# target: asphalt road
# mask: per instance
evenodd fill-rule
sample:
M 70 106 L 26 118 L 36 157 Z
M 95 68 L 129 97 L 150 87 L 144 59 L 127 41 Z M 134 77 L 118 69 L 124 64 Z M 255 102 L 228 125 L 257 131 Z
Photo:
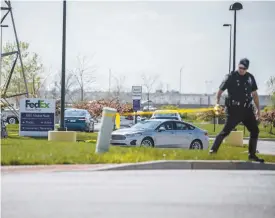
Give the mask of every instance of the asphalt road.
M 258 141 L 257 149 L 259 150 L 259 153 L 264 154 L 275 155 L 275 141 Z M 247 144 L 248 144 L 248 140 L 244 140 L 244 143 Z
M 2 174 L 2 218 L 9 218 L 98 218 L 181 218 L 185 217 L 194 218 L 275 218 L 275 173 L 268 171 L 172 171 L 122 171 L 100 172 L 83 172 L 21 173 Z

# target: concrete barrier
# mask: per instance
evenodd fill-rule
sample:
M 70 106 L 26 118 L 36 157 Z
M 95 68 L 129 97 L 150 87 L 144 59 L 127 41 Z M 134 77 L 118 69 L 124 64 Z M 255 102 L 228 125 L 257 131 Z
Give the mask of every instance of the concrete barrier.
M 243 131 L 233 131 L 229 134 L 230 135 L 226 137 L 224 141 L 225 143 L 235 146 L 244 146 L 243 141 Z
M 76 142 L 77 134 L 75 131 L 49 131 L 48 134 L 48 141 L 61 141 L 72 142 Z
M 112 108 L 105 107 L 103 108 L 102 119 L 102 124 L 100 130 L 98 134 L 96 148 L 96 153 L 102 153 L 107 152 L 109 151 L 111 136 L 112 131 L 115 124 L 116 114 L 117 110 Z

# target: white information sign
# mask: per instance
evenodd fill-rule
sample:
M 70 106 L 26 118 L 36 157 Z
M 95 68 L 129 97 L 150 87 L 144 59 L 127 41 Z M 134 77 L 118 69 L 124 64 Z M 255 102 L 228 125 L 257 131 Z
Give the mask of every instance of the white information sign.
M 20 107 L 19 130 L 19 135 L 22 136 L 26 136 L 47 137 L 48 135 L 48 131 L 51 131 L 55 129 L 55 119 L 56 101 L 53 99 L 28 98 L 27 98 L 20 100 Z
M 132 86 L 132 100 L 141 100 L 142 98 L 142 86 Z

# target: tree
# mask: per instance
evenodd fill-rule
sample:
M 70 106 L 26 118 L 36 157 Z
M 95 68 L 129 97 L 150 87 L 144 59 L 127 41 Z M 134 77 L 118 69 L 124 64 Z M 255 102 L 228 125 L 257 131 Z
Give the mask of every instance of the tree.
M 102 115 L 102 111 L 104 107 L 109 107 L 117 109 L 118 113 L 127 113 L 132 111 L 132 105 L 130 104 L 122 104 L 116 99 L 111 100 L 107 100 L 101 99 L 103 100 L 98 100 L 82 102 L 73 105 L 74 108 L 76 108 L 88 110 L 93 117 L 96 118 Z
M 267 82 L 267 85 L 268 91 L 271 96 L 271 103 L 273 108 L 275 108 L 275 76 L 271 76 Z
M 30 97 L 39 97 L 39 88 L 40 90 L 43 69 L 43 65 L 40 62 L 39 57 L 37 53 L 29 53 L 29 43 L 25 42 L 21 42 L 19 43 L 22 59 L 27 85 Z M 22 75 L 22 71 L 19 58 L 18 56 L 17 63 L 15 66 L 7 92 L 7 96 L 17 94 L 25 93 L 26 91 L 24 81 Z M 7 81 L 9 75 L 16 55 L 10 55 L 2 58 L 2 72 L 1 79 Z M 6 43 L 4 47 L 4 53 L 12 52 L 17 50 L 17 43 Z M 4 84 L 1 84 L 1 89 L 3 89 Z M 19 99 L 17 97 L 17 102 Z
M 273 134 L 272 129 L 274 126 L 275 128 L 275 110 L 270 110 L 272 111 L 266 111 L 261 114 L 261 118 L 260 121 L 261 119 L 262 123 L 263 121 L 265 126 L 270 125 L 270 129 L 269 133 L 272 134 Z
M 97 67 L 93 65 L 91 66 L 89 66 L 90 61 L 84 56 L 77 56 L 78 65 L 73 71 L 72 69 L 72 73 L 76 79 L 77 84 L 79 85 L 80 93 L 80 100 L 84 102 L 84 98 L 85 90 L 91 87 L 91 84 L 95 82 L 95 78 L 93 75 L 97 69 Z
M 74 93 L 74 86 L 76 81 L 75 80 L 75 75 L 69 72 L 67 74 L 66 72 L 65 85 L 65 99 L 69 99 L 68 98 L 72 101 L 74 101 L 72 97 L 72 93 Z M 53 95 L 50 97 L 57 99 L 55 98 L 60 98 L 61 92 L 61 73 L 59 72 L 56 76 L 55 78 L 58 78 L 58 80 L 54 82 L 54 86 L 51 88 L 50 93 Z
M 118 99 L 119 100 L 121 92 L 124 90 L 124 86 L 126 77 L 124 76 L 117 76 L 119 77 L 113 76 L 114 80 L 115 80 L 114 91 L 113 90 L 114 97 Z
M 147 91 L 147 96 L 148 106 L 148 110 L 149 110 L 150 94 L 156 81 L 157 81 L 158 77 L 157 75 L 151 76 L 146 76 L 144 73 L 142 76 L 143 81 L 143 85 L 144 85 Z
M 216 114 L 214 110 L 211 110 L 199 113 L 198 116 L 199 119 L 205 121 L 210 121 L 214 119 L 214 118 L 225 119 L 226 114 L 225 113 L 224 108 L 222 108 L 221 113 L 217 114 Z

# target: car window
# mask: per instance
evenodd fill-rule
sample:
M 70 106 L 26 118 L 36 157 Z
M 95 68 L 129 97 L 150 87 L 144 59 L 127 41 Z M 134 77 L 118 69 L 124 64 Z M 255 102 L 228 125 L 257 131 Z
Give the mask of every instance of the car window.
M 152 115 L 155 117 L 175 117 L 178 115 L 175 113 L 164 112 L 166 111 L 162 112 L 157 112 Z
M 71 110 L 66 110 L 65 113 L 65 117 L 75 117 L 82 116 L 86 116 L 86 112 L 85 111 Z
M 174 126 L 173 122 L 167 121 L 169 122 L 166 122 L 160 125 L 159 128 L 163 127 L 167 130 L 174 130 L 174 127 L 173 124 Z
M 146 121 L 142 121 L 132 126 L 131 128 L 140 129 L 155 129 L 161 122 L 161 121 L 145 120 Z
M 168 117 L 164 116 L 166 117 L 160 117 L 156 116 L 151 118 L 152 119 L 166 119 L 179 120 L 179 118 L 177 117 L 172 117 L 174 116 Z
M 177 122 L 176 123 L 176 129 L 179 130 L 188 130 L 189 128 L 187 127 L 189 126 L 183 123 Z

